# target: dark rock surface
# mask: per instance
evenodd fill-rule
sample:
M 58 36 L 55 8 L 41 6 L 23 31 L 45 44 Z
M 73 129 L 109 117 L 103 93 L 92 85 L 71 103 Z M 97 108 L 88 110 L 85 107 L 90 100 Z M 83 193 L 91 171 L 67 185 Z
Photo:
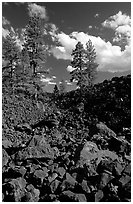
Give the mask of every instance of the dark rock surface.
M 12 104 L 8 96 L 4 101 L 3 113 L 4 129 L 3 127 L 2 153 L 2 194 L 3 202 L 131 202 L 131 130 L 123 121 L 123 124 L 120 132 L 118 133 L 108 125 L 107 121 L 100 122 L 99 118 L 94 120 L 94 118 L 90 120 L 89 116 L 81 115 L 71 112 L 71 108 L 68 112 L 60 109 L 61 114 L 58 116 L 59 126 L 52 129 L 35 128 L 34 132 L 31 124 L 36 124 L 44 118 L 46 118 L 45 112 L 43 116 L 36 110 L 35 105 L 31 99 L 22 99 L 26 101 L 18 101 L 17 97 L 14 96 Z M 47 112 L 47 118 L 50 120 L 54 111 L 56 115 L 56 108 L 51 108 L 51 105 Z M 14 116 L 11 117 L 11 110 L 19 110 L 14 112 Z M 33 111 L 33 113 L 29 116 L 28 114 Z M 23 121 L 24 115 L 26 120 Z M 14 103 L 17 109 L 13 106 Z

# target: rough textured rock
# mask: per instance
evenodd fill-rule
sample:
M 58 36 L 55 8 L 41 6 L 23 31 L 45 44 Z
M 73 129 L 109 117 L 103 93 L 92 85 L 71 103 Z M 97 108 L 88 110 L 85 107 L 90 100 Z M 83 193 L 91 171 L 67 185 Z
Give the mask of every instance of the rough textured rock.
M 66 171 L 63 167 L 60 167 L 56 169 L 56 171 L 58 174 L 60 178 L 64 178 L 62 177 L 64 176 Z
M 116 134 L 109 128 L 103 123 L 102 122 L 98 122 L 100 123 L 96 124 L 97 131 L 101 134 L 99 135 L 104 135 L 106 137 L 107 135 L 107 138 L 111 138 L 112 136 L 116 136 Z
M 67 202 L 71 202 L 69 201 L 76 202 L 86 202 L 87 200 L 84 194 L 80 194 L 72 193 L 74 192 L 67 190 L 69 191 L 64 191 L 62 194 L 61 198 L 62 202 L 64 200 Z
M 96 157 L 97 159 L 97 155 L 99 150 L 96 144 L 92 142 L 88 141 L 90 142 L 86 142 L 81 152 L 80 153 L 80 164 L 84 165 L 85 163 L 89 163 L 90 161 L 95 159 Z
M 91 191 L 86 180 L 83 179 L 82 184 L 81 182 L 82 190 L 86 193 L 91 193 Z
M 60 183 L 61 182 L 57 179 L 56 179 L 50 184 L 51 192 L 54 193 L 56 191 Z
M 38 189 L 34 188 L 35 187 L 31 184 L 27 186 L 26 189 L 28 193 L 27 192 L 27 197 L 28 197 L 26 201 L 31 202 L 38 202 L 39 200 L 40 191 Z
M 48 177 L 48 171 L 46 167 L 42 168 L 44 169 L 35 170 L 33 177 L 35 179 L 35 183 L 39 184 L 37 185 L 42 185 L 44 180 L 46 180 L 44 179 Z
M 102 190 L 98 190 L 95 195 L 95 202 L 100 202 L 100 201 L 104 196 L 104 194 Z
M 61 185 L 61 189 L 62 191 L 65 190 L 74 189 L 77 182 L 69 173 L 66 173 L 66 177 L 64 181 L 63 181 Z
M 8 163 L 10 159 L 10 158 L 6 151 L 3 149 L 2 152 L 2 167 L 6 166 Z
M 52 159 L 54 158 L 54 154 L 51 147 L 50 146 L 46 141 L 44 137 L 42 136 L 34 136 L 31 141 L 28 147 L 17 153 L 16 154 L 15 156 L 16 160 L 25 160 L 29 158 L 37 158 Z
M 3 201 L 8 201 L 21 202 L 23 196 L 24 198 L 25 194 L 26 190 L 25 192 L 26 183 L 25 179 L 21 178 L 16 178 L 18 179 L 13 179 L 9 182 L 5 184 L 5 186 L 3 190 L 5 190 L 5 200 Z

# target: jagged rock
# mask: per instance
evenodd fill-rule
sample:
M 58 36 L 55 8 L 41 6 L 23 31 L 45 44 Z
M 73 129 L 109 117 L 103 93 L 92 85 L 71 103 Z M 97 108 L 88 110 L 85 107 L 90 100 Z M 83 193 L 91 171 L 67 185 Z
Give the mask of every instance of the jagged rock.
M 56 197 L 58 197 L 54 194 L 49 194 L 49 196 L 47 197 L 49 197 L 51 202 L 59 202 Z
M 13 144 L 10 140 L 6 139 L 3 139 L 2 142 L 2 146 L 6 149 L 10 148 L 14 145 Z
M 113 176 L 109 173 L 105 172 L 101 174 L 100 182 L 99 187 L 99 189 L 103 189 L 113 178 L 114 180 L 114 176 Z
M 58 174 L 60 178 L 64 178 L 62 177 L 64 176 L 66 171 L 63 167 L 60 167 L 56 169 L 56 171 Z
M 50 184 L 51 192 L 54 193 L 56 191 L 60 183 L 61 182 L 57 179 L 56 179 Z
M 96 178 L 95 179 L 97 180 L 98 173 L 96 172 L 96 168 L 95 164 L 90 164 L 92 163 L 86 165 L 87 175 L 89 177 L 93 177 L 93 180 L 95 176 Z
M 58 157 L 60 154 L 60 152 L 58 148 L 57 147 L 53 147 L 53 151 L 56 157 Z
M 38 189 L 34 188 L 35 187 L 31 184 L 26 187 L 26 188 L 28 192 L 28 196 L 29 198 L 28 202 L 38 202 L 39 201 L 40 191 Z
M 80 165 L 82 164 L 82 167 L 85 163 L 87 166 L 87 164 L 91 165 L 89 164 L 94 163 L 94 160 L 96 165 L 98 165 L 99 164 L 101 160 L 106 159 L 111 159 L 112 161 L 117 160 L 119 160 L 117 155 L 115 153 L 108 150 L 99 150 L 96 144 L 92 142 L 86 142 L 83 148 L 80 153 L 80 160 L 77 162 L 81 164 Z
M 77 182 L 69 173 L 66 173 L 66 177 L 62 184 L 61 183 L 61 187 L 60 185 L 62 191 L 66 189 L 66 190 L 73 189 L 74 189 Z
M 46 167 L 45 167 L 41 170 L 42 169 L 38 170 L 35 170 L 34 174 L 33 178 L 34 176 L 35 182 L 36 183 L 40 185 L 42 185 L 44 180 L 44 179 L 48 177 L 48 171 Z
M 84 165 L 82 164 L 88 163 L 92 160 L 96 159 L 97 157 L 98 152 L 99 150 L 96 144 L 92 142 L 88 141 L 90 142 L 86 142 L 83 148 L 80 153 L 80 162 L 79 160 L 80 164 L 81 164 Z
M 18 179 L 13 179 L 5 185 L 5 188 L 3 189 L 5 197 L 5 200 L 3 201 L 8 201 L 21 202 L 23 196 L 24 198 L 25 194 L 26 190 L 25 192 L 26 182 L 26 180 L 22 178 L 16 178 Z
M 87 200 L 84 194 L 76 194 L 68 190 L 69 191 L 64 191 L 61 196 L 61 201 L 70 202 L 70 201 L 75 202 L 86 202 Z
M 78 202 L 87 202 L 86 196 L 83 194 L 76 194 L 75 197 L 75 201 Z
M 96 124 L 97 131 L 102 135 L 104 135 L 106 137 L 107 135 L 107 138 L 112 138 L 110 137 L 115 136 L 117 135 L 113 132 L 115 131 L 113 131 L 104 124 L 105 123 L 99 122 L 100 123 Z
M 58 174 L 57 173 L 53 173 L 52 175 L 48 177 L 48 179 L 49 183 L 50 183 L 55 180 L 58 176 Z
M 10 160 L 10 158 L 6 151 L 3 149 L 2 152 L 2 167 L 6 166 Z
M 131 163 L 130 163 L 125 167 L 124 172 L 125 174 L 130 175 L 131 175 Z
M 50 146 L 46 141 L 43 136 L 34 136 L 30 143 L 28 147 L 17 153 L 16 152 L 15 159 L 18 160 L 25 160 L 31 158 L 37 158 L 52 159 L 54 158 L 54 154 L 51 147 Z
M 98 190 L 95 195 L 95 202 L 100 202 L 100 201 L 104 196 L 104 194 L 102 190 Z
M 124 186 L 128 183 L 131 182 L 131 176 L 124 174 L 123 174 L 121 178 L 119 180 L 122 185 L 123 186 Z
M 91 191 L 89 187 L 88 186 L 87 181 L 83 179 L 82 183 L 81 184 L 83 191 L 87 193 L 91 193 Z
M 114 167 L 113 175 L 118 176 L 120 176 L 123 170 L 123 166 L 118 162 L 117 161 Z

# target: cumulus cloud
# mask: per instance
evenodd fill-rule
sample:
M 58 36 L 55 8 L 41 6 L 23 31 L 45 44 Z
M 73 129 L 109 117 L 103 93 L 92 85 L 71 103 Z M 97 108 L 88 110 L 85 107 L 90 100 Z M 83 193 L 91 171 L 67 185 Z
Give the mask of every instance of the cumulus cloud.
M 54 57 L 58 59 L 71 60 L 72 58 L 71 54 L 73 49 L 75 49 L 75 45 L 76 45 L 78 41 L 82 42 L 85 47 L 86 42 L 90 39 L 95 47 L 97 55 L 96 60 L 99 65 L 98 69 L 101 71 L 109 71 L 113 72 L 120 71 L 120 72 L 130 70 L 131 62 L 131 47 L 129 43 L 127 46 L 126 46 L 124 51 L 122 51 L 120 46 L 113 45 L 109 42 L 104 41 L 104 40 L 99 37 L 92 36 L 87 34 L 88 33 L 80 32 L 73 32 L 69 35 L 66 35 L 66 34 L 62 32 L 56 36 L 57 40 L 58 40 L 59 46 L 55 46 L 52 50 Z M 67 67 L 67 71 L 71 72 L 73 69 L 70 65 Z
M 115 36 L 113 40 L 114 41 L 120 41 L 124 39 L 126 39 L 128 44 L 130 42 L 131 34 L 131 17 L 125 14 L 124 14 L 120 11 L 115 15 L 111 16 L 102 23 L 102 26 L 105 27 L 113 29 L 115 32 Z
M 51 85 L 55 85 L 57 83 L 53 80 L 56 79 L 56 76 L 46 77 L 43 75 L 41 79 L 41 81 L 47 84 Z
M 37 5 L 36 3 L 30 3 L 28 4 L 29 16 L 38 16 L 42 19 L 47 19 L 47 14 L 46 10 L 44 6 Z

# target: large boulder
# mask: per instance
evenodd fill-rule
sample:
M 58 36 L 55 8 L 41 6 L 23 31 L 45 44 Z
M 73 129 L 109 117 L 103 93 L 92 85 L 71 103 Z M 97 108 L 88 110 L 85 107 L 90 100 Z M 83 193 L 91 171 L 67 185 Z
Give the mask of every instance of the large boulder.
M 62 183 L 60 187 L 62 191 L 66 190 L 70 190 L 75 188 L 75 186 L 77 183 L 77 181 L 68 173 L 66 173 L 66 175 L 65 179 Z
M 31 141 L 27 148 L 24 149 L 16 153 L 15 158 L 17 160 L 23 160 L 36 158 L 37 159 L 53 159 L 54 157 L 54 153 L 52 149 L 49 144 L 48 144 L 43 136 L 34 136 Z
M 27 202 L 38 202 L 39 201 L 40 191 L 38 189 L 34 188 L 35 187 L 31 184 L 29 184 L 26 188 L 27 192 L 26 192 L 25 196 L 24 196 L 22 201 Z
M 96 134 L 93 134 L 92 139 L 92 141 L 96 143 L 97 144 L 99 148 L 103 149 L 107 149 L 109 145 L 110 140 L 112 137 L 116 137 L 116 134 L 109 128 L 104 124 L 104 123 L 100 122 L 97 124 L 96 125 L 94 133 Z
M 113 132 L 115 131 L 113 131 L 109 128 L 102 122 L 98 122 L 100 123 L 96 124 L 96 128 L 98 133 L 100 133 L 100 135 L 103 135 L 107 137 L 108 138 L 113 137 L 111 136 L 115 136 L 117 135 Z
M 21 202 L 23 197 L 25 196 L 26 190 L 25 191 L 26 184 L 26 180 L 20 177 L 16 179 L 13 179 L 9 182 L 4 184 L 6 185 L 3 185 L 3 193 L 5 197 L 5 201 L 4 199 L 5 203 L 7 201 L 12 202 L 10 201 L 15 202 Z
M 73 191 L 67 190 L 69 191 L 65 191 L 61 194 L 60 199 L 61 201 L 70 202 L 87 202 L 86 196 L 83 194 L 79 194 L 71 192 Z
M 78 162 L 81 164 L 79 165 L 85 165 L 83 164 L 88 163 L 92 160 L 96 159 L 98 155 L 99 150 L 96 144 L 90 141 L 87 141 L 84 146 L 80 153 L 80 158 Z
M 98 166 L 98 164 L 99 164 L 101 160 L 106 159 L 111 159 L 112 161 L 117 160 L 119 159 L 117 155 L 115 153 L 108 150 L 99 150 L 96 144 L 92 142 L 88 141 L 87 141 L 84 146 L 80 153 L 80 158 L 78 162 L 79 163 L 83 165 L 85 164 L 89 164 L 89 165 L 93 162 L 94 164 L 94 160 Z

